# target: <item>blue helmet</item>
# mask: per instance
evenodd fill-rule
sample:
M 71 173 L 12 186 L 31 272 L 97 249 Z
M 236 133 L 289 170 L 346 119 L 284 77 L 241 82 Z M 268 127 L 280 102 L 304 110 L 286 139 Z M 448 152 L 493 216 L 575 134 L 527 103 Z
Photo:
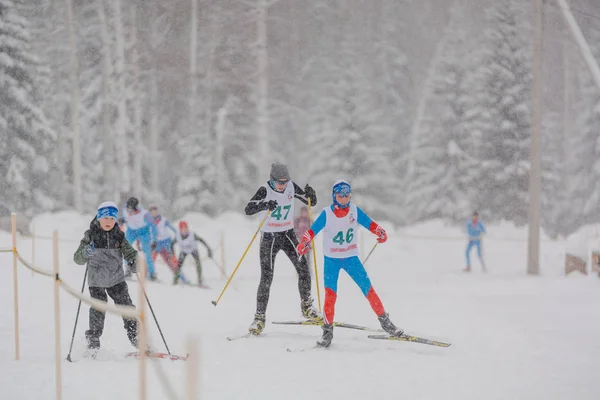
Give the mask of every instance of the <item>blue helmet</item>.
M 350 202 L 345 205 L 341 205 L 336 199 L 336 194 L 349 195 L 347 196 L 351 195 L 352 190 L 350 185 L 347 181 L 343 180 L 339 180 L 334 183 L 332 190 L 332 193 L 333 203 L 340 208 L 345 208 L 349 206 Z

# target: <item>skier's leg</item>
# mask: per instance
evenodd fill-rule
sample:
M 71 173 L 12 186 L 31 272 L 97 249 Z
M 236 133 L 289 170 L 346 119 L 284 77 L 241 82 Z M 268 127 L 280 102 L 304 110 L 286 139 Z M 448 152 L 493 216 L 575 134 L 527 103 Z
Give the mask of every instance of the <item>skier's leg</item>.
M 324 318 L 322 328 L 323 331 L 321 339 L 317 340 L 317 345 L 323 347 L 329 347 L 333 338 L 333 326 L 335 311 L 335 304 L 337 297 L 337 284 L 340 270 L 342 267 L 344 260 L 324 257 L 324 279 L 325 293 Z
M 481 241 L 477 241 L 475 245 L 477 250 L 477 254 L 481 264 L 482 268 L 483 271 L 486 272 L 486 268 L 484 260 L 482 254 Z
M 129 245 L 134 246 L 135 242 L 138 238 L 138 236 L 139 230 L 130 229 L 128 228 L 125 234 L 126 236 L 126 240 L 131 244 Z M 125 277 L 128 278 L 132 276 L 133 274 L 130 270 L 128 265 L 124 260 L 125 268 Z
M 470 258 L 470 253 L 474 243 L 473 241 L 469 241 L 466 250 L 466 266 L 465 271 L 470 271 L 471 267 Z
M 89 329 L 85 333 L 89 348 L 96 349 L 100 347 L 100 338 L 103 332 L 105 317 L 105 313 L 90 307 L 89 314 Z M 97 300 L 105 302 L 107 301 L 107 297 L 105 288 L 95 287 L 89 287 L 89 292 L 91 297 Z
M 398 336 L 403 335 L 403 330 L 396 327 L 389 318 L 389 316 L 386 312 L 379 297 L 373 287 L 365 269 L 359 258 L 355 256 L 347 259 L 343 267 L 351 278 L 352 278 L 359 287 L 369 302 L 373 310 L 377 316 L 383 329 L 391 335 Z
M 174 284 L 177 284 L 178 280 L 182 277 L 182 267 L 187 256 L 187 253 L 180 251 L 177 268 L 174 279 Z M 182 281 L 184 281 L 185 282 L 183 278 Z
M 113 300 L 116 305 L 129 306 L 134 306 L 128 291 L 128 287 L 126 282 L 122 282 L 118 284 L 111 287 L 106 290 L 108 294 Z M 133 346 L 137 348 L 138 342 L 138 324 L 136 319 L 132 319 L 124 317 L 123 318 L 124 327 L 127 333 L 128 338 Z
M 380 299 L 372 286 L 370 279 L 363 265 L 357 256 L 346 258 L 344 263 L 343 268 L 359 287 L 364 295 L 370 303 L 371 307 L 378 317 L 386 313 Z
M 194 250 L 192 253 L 196 266 L 198 279 L 198 284 L 202 286 L 203 281 L 202 274 L 202 269 L 201 262 L 199 254 L 197 250 Z
M 276 236 L 272 233 L 262 233 L 259 252 L 260 254 L 261 276 L 257 292 L 257 297 L 256 312 L 253 321 L 248 331 L 255 335 L 259 335 L 265 327 L 266 316 L 265 316 L 269 298 L 270 288 L 273 278 L 274 263 L 276 255 L 279 249 L 276 243 Z
M 279 245 L 274 234 L 270 233 L 263 233 L 260 243 L 260 256 L 261 276 L 259 286 L 257 292 L 257 299 L 256 314 L 264 315 L 267 308 L 273 276 L 276 255 L 279 249 Z
M 141 235 L 140 239 L 141 249 L 145 256 L 146 260 L 148 274 L 150 279 L 152 280 L 156 278 L 156 273 L 154 263 L 152 257 L 151 240 L 149 228 L 144 228 L 145 232 Z
M 324 315 L 324 322 L 327 324 L 332 324 L 334 320 L 335 310 L 335 305 L 337 298 L 337 287 L 339 274 L 343 264 L 343 259 L 339 259 L 324 257 L 324 282 L 325 292 Z
M 308 309 L 312 306 L 311 291 L 311 278 L 306 255 L 299 257 L 299 256 L 296 250 L 298 243 L 297 239 L 293 231 L 287 231 L 282 239 L 281 247 L 294 266 L 298 275 L 298 288 L 302 304 L 302 312 L 305 314 L 309 311 Z M 310 318 L 319 318 L 318 312 L 316 315 L 309 316 L 304 315 Z

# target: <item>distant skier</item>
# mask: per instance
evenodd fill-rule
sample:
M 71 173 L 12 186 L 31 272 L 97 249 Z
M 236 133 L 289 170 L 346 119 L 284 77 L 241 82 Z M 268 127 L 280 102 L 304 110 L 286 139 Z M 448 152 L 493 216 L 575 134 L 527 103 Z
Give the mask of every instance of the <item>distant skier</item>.
M 479 215 L 477 211 L 473 212 L 471 221 L 467 222 L 466 226 L 466 230 L 468 235 L 468 244 L 466 250 L 466 259 L 467 265 L 464 271 L 469 273 L 471 270 L 470 253 L 472 248 L 476 246 L 478 257 L 480 261 L 483 272 L 487 271 L 482 254 L 481 243 L 481 238 L 483 234 L 487 234 L 484 226 L 479 219 Z
M 349 183 L 343 180 L 339 180 L 333 185 L 332 192 L 333 204 L 324 208 L 310 228 L 304 235 L 297 249 L 299 254 L 307 254 L 311 240 L 323 229 L 324 275 L 325 296 L 323 333 L 322 338 L 316 343 L 322 347 L 329 347 L 333 338 L 333 326 L 339 274 L 342 269 L 353 279 L 369 302 L 371 307 L 378 317 L 381 327 L 392 336 L 401 336 L 404 332 L 392 323 L 371 283 L 368 275 L 359 258 L 359 253 L 357 242 L 358 227 L 362 226 L 377 236 L 377 242 L 384 243 L 387 239 L 387 235 L 384 229 L 376 223 L 363 211 L 355 205 L 350 203 L 351 195 L 351 187 Z
M 303 205 L 300 210 L 300 215 L 294 219 L 294 231 L 298 242 L 300 242 L 304 234 L 310 227 L 310 221 L 308 207 Z M 306 255 L 307 262 L 309 267 L 309 271 L 312 264 L 312 249 L 309 249 L 309 251 Z
M 154 262 L 159 253 L 166 263 L 171 269 L 176 277 L 177 275 L 184 283 L 189 284 L 189 282 L 185 276 L 180 272 L 178 273 L 178 262 L 173 250 L 173 239 L 167 230 L 168 229 L 172 231 L 176 237 L 177 233 L 177 230 L 170 222 L 160 214 L 156 205 L 152 204 L 149 207 L 149 211 L 152 217 L 152 219 L 156 227 L 157 233 L 156 247 L 153 253 L 153 260 Z
M 145 256 L 147 267 L 148 279 L 153 281 L 157 279 L 152 254 L 152 250 L 156 248 L 157 229 L 150 214 L 143 208 L 139 206 L 138 198 L 132 197 L 127 200 L 126 209 L 123 214 L 124 219 L 127 225 L 126 237 L 130 244 L 133 244 L 136 240 L 140 240 L 141 249 Z M 128 272 L 127 276 L 131 275 Z
M 257 302 L 254 320 L 248 330 L 255 335 L 259 335 L 265 327 L 266 313 L 274 271 L 275 259 L 279 251 L 283 250 L 294 266 L 298 274 L 298 285 L 301 301 L 301 312 L 305 318 L 314 319 L 321 318 L 318 312 L 313 306 L 313 300 L 311 296 L 311 278 L 306 257 L 299 257 L 296 251 L 298 241 L 294 233 L 293 219 L 294 213 L 294 198 L 298 199 L 307 205 L 309 197 L 314 206 L 317 202 L 315 191 L 307 184 L 303 190 L 295 183 L 291 181 L 287 166 L 276 161 L 271 167 L 270 180 L 258 189 L 245 208 L 246 215 L 253 215 L 270 209 L 271 213 L 261 229 L 260 252 L 261 277 L 257 293 Z
M 171 251 L 174 251 L 173 247 L 177 242 L 179 245 L 179 257 L 178 264 L 173 284 L 177 284 L 180 277 L 183 281 L 182 271 L 183 264 L 188 254 L 191 254 L 195 261 L 198 279 L 198 286 L 205 286 L 203 280 L 201 260 L 199 255 L 197 241 L 201 242 L 206 248 L 208 252 L 208 257 L 212 259 L 213 257 L 213 252 L 209 245 L 200 237 L 196 234 L 189 231 L 188 223 L 184 221 L 179 221 L 179 231 L 177 234 L 176 238 L 171 245 Z
M 80 265 L 88 264 L 88 282 L 90 297 L 105 302 L 107 301 L 107 294 L 111 297 L 116 305 L 133 306 L 129 293 L 122 266 L 123 258 L 128 263 L 129 269 L 134 274 L 137 270 L 137 252 L 126 239 L 124 234 L 120 229 L 117 223 L 118 208 L 115 202 L 104 202 L 98 207 L 96 216 L 90 225 L 90 229 L 85 232 L 78 248 L 74 254 L 74 262 Z M 100 338 L 103 332 L 105 317 L 104 312 L 90 308 L 89 315 L 89 328 L 85 333 L 87 342 L 87 346 L 91 356 L 100 348 Z M 138 348 L 138 339 L 137 320 L 123 317 L 123 320 L 128 339 L 134 347 Z

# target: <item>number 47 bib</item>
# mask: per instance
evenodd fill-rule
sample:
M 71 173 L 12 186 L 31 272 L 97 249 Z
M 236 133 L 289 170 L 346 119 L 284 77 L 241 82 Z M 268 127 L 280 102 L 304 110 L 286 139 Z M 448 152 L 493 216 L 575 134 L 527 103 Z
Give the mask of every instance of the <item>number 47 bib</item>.
M 264 232 L 281 232 L 293 229 L 294 207 L 294 194 L 295 196 L 294 184 L 290 181 L 287 185 L 285 190 L 281 193 L 275 191 L 268 185 L 263 186 L 267 189 L 267 196 L 264 201 L 276 200 L 278 205 L 271 213 L 265 222 L 261 230 Z

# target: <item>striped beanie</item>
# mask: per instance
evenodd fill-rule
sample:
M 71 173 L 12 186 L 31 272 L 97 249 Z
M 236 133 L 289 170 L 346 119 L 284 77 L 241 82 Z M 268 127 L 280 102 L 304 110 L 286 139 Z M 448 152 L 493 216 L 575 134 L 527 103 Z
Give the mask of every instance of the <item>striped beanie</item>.
M 97 211 L 97 219 L 106 218 L 112 218 L 116 220 L 118 219 L 118 208 L 115 202 L 110 201 L 106 201 L 99 205 Z

